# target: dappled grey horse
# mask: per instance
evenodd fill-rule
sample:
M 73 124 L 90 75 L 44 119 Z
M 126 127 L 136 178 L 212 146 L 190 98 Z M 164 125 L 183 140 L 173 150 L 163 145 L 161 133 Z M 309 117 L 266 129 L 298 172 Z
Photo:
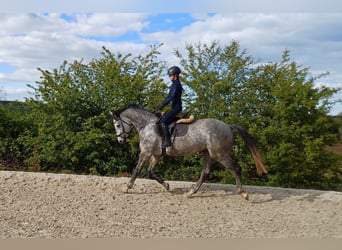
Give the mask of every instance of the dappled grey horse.
M 234 137 L 232 129 L 236 129 L 244 140 L 252 154 L 259 174 L 265 175 L 267 171 L 264 166 L 257 148 L 252 139 L 245 129 L 237 125 L 227 124 L 218 119 L 200 119 L 192 123 L 183 126 L 189 126 L 187 131 L 183 136 L 175 137 L 172 146 L 166 149 L 166 155 L 174 157 L 188 155 L 198 152 L 202 152 L 204 156 L 204 160 L 201 174 L 199 179 L 195 185 L 186 195 L 190 196 L 198 191 L 210 171 L 211 160 L 215 160 L 222 164 L 225 168 L 231 170 L 236 180 L 237 191 L 247 200 L 249 195 L 243 189 L 241 183 L 241 167 L 234 163 L 231 156 L 232 148 L 234 141 Z M 138 162 L 135 168 L 125 191 L 126 192 L 133 187 L 135 180 L 140 173 L 143 166 L 150 159 L 148 172 L 150 178 L 157 181 L 169 191 L 169 184 L 154 173 L 154 169 L 162 154 L 161 143 L 162 145 L 162 139 L 158 132 L 158 123 L 159 117 L 155 114 L 137 105 L 129 105 L 121 109 L 110 112 L 112 116 L 117 138 L 119 143 L 124 143 L 133 127 L 138 131 L 140 142 L 140 153 Z

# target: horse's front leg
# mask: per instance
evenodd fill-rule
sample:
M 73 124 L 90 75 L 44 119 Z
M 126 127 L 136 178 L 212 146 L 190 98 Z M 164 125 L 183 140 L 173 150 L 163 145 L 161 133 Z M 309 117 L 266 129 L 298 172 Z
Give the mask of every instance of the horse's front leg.
M 134 170 L 130 180 L 127 185 L 127 189 L 123 191 L 127 193 L 129 189 L 131 189 L 132 188 L 137 177 L 140 175 L 141 171 L 142 168 L 144 164 L 149 157 L 150 156 L 145 153 L 141 152 L 139 156 L 139 159 L 137 164 Z
M 154 168 L 158 162 L 160 158 L 160 156 L 158 156 L 152 155 L 150 159 L 150 163 L 148 171 L 149 173 L 149 178 L 155 180 L 159 183 L 165 187 L 165 189 L 169 191 L 169 184 L 165 182 L 164 181 L 161 177 L 157 176 L 154 172 Z

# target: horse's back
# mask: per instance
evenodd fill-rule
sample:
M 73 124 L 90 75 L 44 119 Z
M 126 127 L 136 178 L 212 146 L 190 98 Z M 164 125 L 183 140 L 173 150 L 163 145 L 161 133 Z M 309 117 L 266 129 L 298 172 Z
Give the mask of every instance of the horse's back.
M 192 137 L 202 138 L 203 140 L 210 141 L 210 143 L 212 143 L 225 140 L 232 140 L 233 136 L 232 131 L 230 126 L 224 122 L 217 119 L 209 118 L 203 118 L 205 119 L 200 119 L 198 120 L 194 123 L 190 125 L 189 130 L 189 136 Z
M 205 119 L 200 119 L 195 122 L 197 123 L 194 123 L 194 128 L 205 130 L 212 133 L 221 132 L 227 133 L 227 132 L 231 131 L 231 130 L 230 126 L 226 123 L 220 120 L 212 118 L 203 118 Z

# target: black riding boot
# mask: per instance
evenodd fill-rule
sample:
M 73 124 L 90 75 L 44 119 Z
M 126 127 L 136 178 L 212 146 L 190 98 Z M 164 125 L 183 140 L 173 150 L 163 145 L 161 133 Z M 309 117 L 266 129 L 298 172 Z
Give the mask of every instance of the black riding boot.
M 163 136 L 162 139 L 162 148 L 165 148 L 171 146 L 171 143 L 169 130 L 167 125 L 165 124 L 161 124 L 161 128 Z

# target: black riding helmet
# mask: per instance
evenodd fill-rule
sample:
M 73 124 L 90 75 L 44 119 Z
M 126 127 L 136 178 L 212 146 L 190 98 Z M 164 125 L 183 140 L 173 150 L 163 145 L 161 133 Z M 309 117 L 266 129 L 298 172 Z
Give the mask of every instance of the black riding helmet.
M 179 75 L 181 73 L 181 69 L 180 68 L 176 66 L 173 66 L 169 68 L 168 71 L 168 75 L 175 75 L 173 74 Z

